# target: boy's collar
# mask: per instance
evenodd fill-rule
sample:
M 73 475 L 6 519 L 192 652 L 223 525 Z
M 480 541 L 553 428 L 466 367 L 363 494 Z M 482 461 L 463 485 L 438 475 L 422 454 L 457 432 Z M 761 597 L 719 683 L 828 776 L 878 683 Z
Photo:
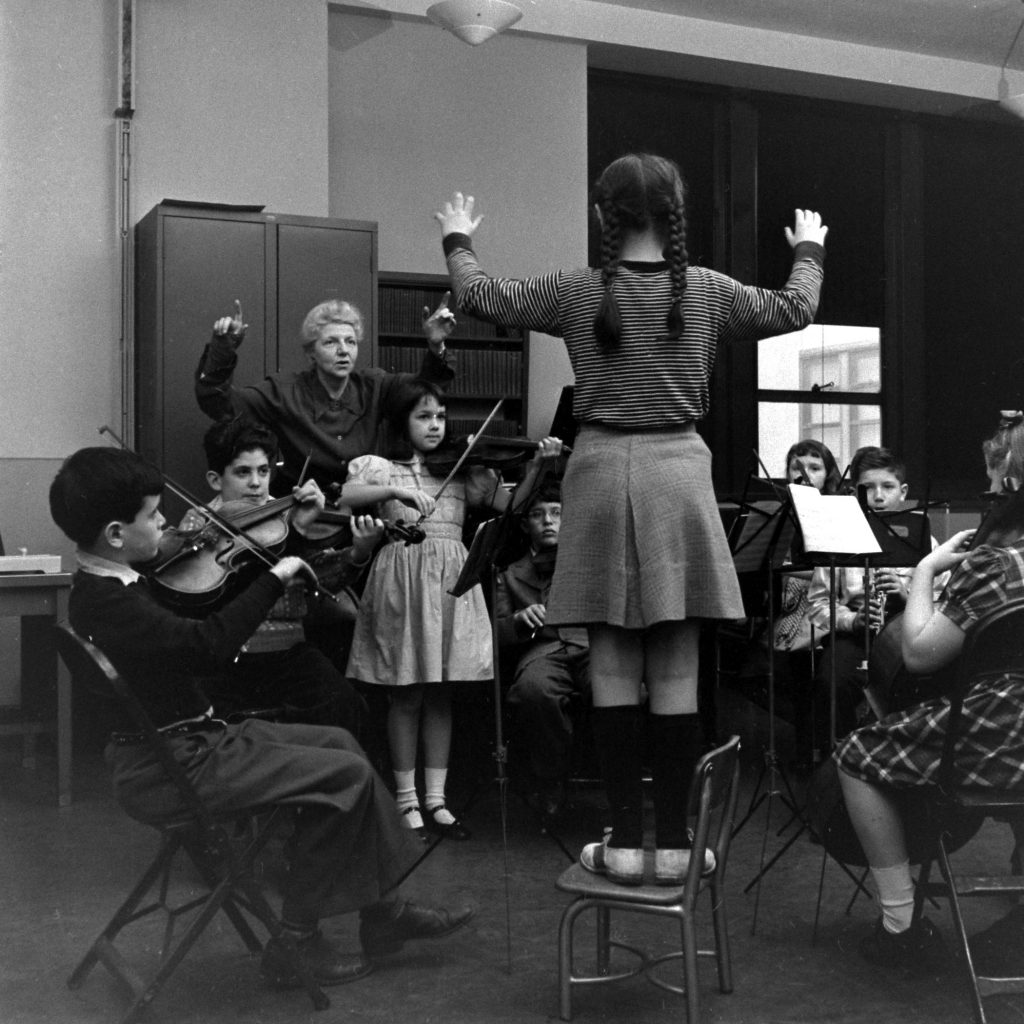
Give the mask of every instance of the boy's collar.
M 83 571 L 95 575 L 120 579 L 126 586 L 136 582 L 141 578 L 139 573 L 126 564 L 120 563 L 86 551 L 78 550 L 76 556 L 78 567 Z

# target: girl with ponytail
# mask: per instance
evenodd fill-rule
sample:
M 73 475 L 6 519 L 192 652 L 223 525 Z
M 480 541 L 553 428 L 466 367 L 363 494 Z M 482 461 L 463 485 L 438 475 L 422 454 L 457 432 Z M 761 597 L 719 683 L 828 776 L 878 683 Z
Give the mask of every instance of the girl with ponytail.
M 437 214 L 458 307 L 493 323 L 518 326 L 564 338 L 575 375 L 574 414 L 580 428 L 563 484 L 563 520 L 558 561 L 547 608 L 547 624 L 588 626 L 595 735 L 611 809 L 611 834 L 581 852 L 582 864 L 626 885 L 642 882 L 641 683 L 648 693 L 655 821 L 655 875 L 658 882 L 675 885 L 686 877 L 690 855 L 685 808 L 692 770 L 702 746 L 697 711 L 698 641 L 701 619 L 734 619 L 744 616 L 739 589 L 713 491 L 710 453 L 695 428 L 708 411 L 709 381 L 718 344 L 751 341 L 802 329 L 815 315 L 821 282 L 826 229 L 817 213 L 799 209 L 785 237 L 794 250 L 793 268 L 785 287 L 776 291 L 750 287 L 687 261 L 684 184 L 675 164 L 661 157 L 639 153 L 615 160 L 597 180 L 592 197 L 601 225 L 601 268 L 564 271 L 525 280 L 491 278 L 480 268 L 470 240 L 480 223 L 473 197 L 457 193 Z

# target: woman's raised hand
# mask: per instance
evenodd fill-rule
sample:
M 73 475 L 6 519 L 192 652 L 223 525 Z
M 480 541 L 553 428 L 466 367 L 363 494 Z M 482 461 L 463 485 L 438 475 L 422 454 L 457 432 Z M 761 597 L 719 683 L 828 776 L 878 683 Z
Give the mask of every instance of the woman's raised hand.
M 800 242 L 804 241 L 815 242 L 823 246 L 828 230 L 822 223 L 820 214 L 815 211 L 796 209 L 795 214 L 794 226 L 791 230 L 787 225 L 785 232 L 787 241 L 793 248 Z
M 460 192 L 455 192 L 451 201 L 445 203 L 443 209 L 434 213 L 434 218 L 440 224 L 443 237 L 456 232 L 471 236 L 482 221 L 482 216 L 473 217 L 475 199 L 472 195 L 465 196 Z
M 240 300 L 235 299 L 235 305 L 236 311 L 234 316 L 227 316 L 217 319 L 213 327 L 214 336 L 227 336 L 235 348 L 239 346 L 244 338 L 248 325 L 244 323 Z
M 456 319 L 448 304 L 450 300 L 451 291 L 446 291 L 437 308 L 431 313 L 429 306 L 424 306 L 422 326 L 428 341 L 432 348 L 438 348 L 455 329 Z

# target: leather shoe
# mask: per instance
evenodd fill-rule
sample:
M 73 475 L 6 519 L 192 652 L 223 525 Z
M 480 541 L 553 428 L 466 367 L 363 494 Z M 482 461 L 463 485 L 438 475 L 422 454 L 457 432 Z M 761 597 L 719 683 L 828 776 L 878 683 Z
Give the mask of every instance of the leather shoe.
M 376 913 L 364 913 L 361 917 L 359 932 L 361 945 L 366 956 L 376 958 L 399 951 L 406 941 L 417 939 L 434 939 L 449 935 L 463 926 L 473 917 L 475 910 L 470 907 L 463 907 L 456 910 L 420 906 L 409 901 L 403 901 L 382 908 Z
M 443 838 L 461 841 L 468 840 L 472 837 L 471 833 L 456 817 L 452 822 L 446 823 L 437 820 L 437 812 L 447 810 L 443 803 L 426 811 L 425 824 L 427 830 Z
M 371 973 L 374 966 L 360 955 L 342 953 L 317 930 L 312 935 L 296 940 L 295 945 L 298 956 L 309 969 L 317 983 L 322 986 L 340 985 L 357 980 Z M 260 972 L 265 981 L 272 986 L 282 988 L 298 988 L 303 984 L 288 957 L 285 945 L 279 938 L 270 938 L 264 949 L 261 962 Z

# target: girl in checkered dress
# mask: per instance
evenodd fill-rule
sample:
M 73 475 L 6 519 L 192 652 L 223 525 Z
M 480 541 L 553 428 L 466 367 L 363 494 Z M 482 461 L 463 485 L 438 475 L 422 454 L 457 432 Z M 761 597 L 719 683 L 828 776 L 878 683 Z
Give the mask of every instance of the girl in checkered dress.
M 844 799 L 874 876 L 882 913 L 872 935 L 861 945 L 862 954 L 875 964 L 901 964 L 926 970 L 941 966 L 941 938 L 926 918 L 913 923 L 913 887 L 897 790 L 936 784 L 951 705 L 939 696 L 854 731 L 836 750 Z M 1024 595 L 1024 530 L 1016 530 L 969 552 L 964 549 L 974 531 L 960 531 L 921 560 L 913 575 L 904 617 L 902 653 L 908 671 L 927 675 L 951 663 L 961 652 L 968 632 L 988 613 Z M 1024 788 L 1024 662 L 1020 671 L 979 678 L 966 694 L 959 733 L 969 740 L 957 750 L 955 784 L 1003 789 Z M 1007 480 L 1024 481 L 1024 413 L 1004 413 L 998 432 L 983 446 L 993 491 L 1002 492 Z M 932 580 L 945 570 L 953 570 L 949 583 L 937 601 L 933 597 Z

